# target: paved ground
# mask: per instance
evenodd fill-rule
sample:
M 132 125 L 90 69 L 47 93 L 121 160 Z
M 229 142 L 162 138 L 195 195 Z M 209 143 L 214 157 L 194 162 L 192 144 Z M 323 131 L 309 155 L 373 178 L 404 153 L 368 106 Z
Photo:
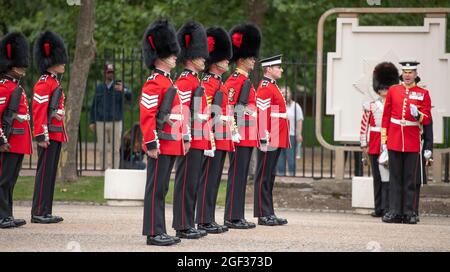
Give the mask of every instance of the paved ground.
M 183 240 L 181 244 L 169 247 L 146 246 L 144 237 L 140 235 L 142 224 L 142 207 L 120 207 L 58 204 L 54 208 L 54 213 L 63 216 L 66 220 L 60 225 L 38 225 L 29 223 L 23 227 L 16 229 L 0 230 L 0 251 L 190 251 L 378 251 L 450 251 L 450 217 L 423 217 L 421 223 L 417 225 L 386 224 L 368 216 L 345 213 L 319 213 L 290 210 L 280 210 L 277 215 L 288 218 L 290 224 L 280 227 L 266 227 L 258 226 L 252 230 L 231 230 L 227 233 L 219 235 L 210 235 L 200 240 Z M 15 217 L 29 219 L 30 206 L 16 206 Z M 166 214 L 171 218 L 171 207 L 167 206 Z M 247 210 L 247 217 L 251 218 L 251 210 Z M 217 215 L 221 214 L 224 210 L 218 210 Z M 173 234 L 173 230 L 169 228 L 169 233 Z

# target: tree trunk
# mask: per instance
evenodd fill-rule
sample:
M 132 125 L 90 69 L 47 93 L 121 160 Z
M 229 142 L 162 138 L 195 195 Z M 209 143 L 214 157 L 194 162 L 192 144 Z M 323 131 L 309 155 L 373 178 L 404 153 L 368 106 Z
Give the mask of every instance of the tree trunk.
M 247 3 L 247 8 L 248 20 L 254 23 L 259 26 L 262 31 L 263 19 L 264 21 L 264 16 L 268 8 L 266 1 L 260 0 L 248 0 Z M 257 155 L 256 148 L 253 152 L 252 158 L 250 162 L 249 169 L 249 178 L 253 178 L 255 173 L 256 167 L 256 153 Z M 250 74 L 254 84 L 257 88 L 259 82 L 257 81 L 261 78 L 258 72 L 260 71 L 259 66 L 259 62 L 256 62 L 254 70 Z M 262 37 L 261 45 L 263 43 L 264 37 Z
M 69 139 L 68 143 L 64 144 L 62 149 L 58 174 L 58 180 L 67 181 L 72 181 L 77 178 L 76 157 L 76 150 L 79 131 L 79 124 L 83 100 L 90 68 L 92 62 L 95 56 L 95 44 L 93 36 L 95 25 L 95 0 L 81 0 L 76 41 L 76 45 L 74 57 L 71 67 L 69 89 L 65 105 L 66 114 L 65 119 L 66 128 Z

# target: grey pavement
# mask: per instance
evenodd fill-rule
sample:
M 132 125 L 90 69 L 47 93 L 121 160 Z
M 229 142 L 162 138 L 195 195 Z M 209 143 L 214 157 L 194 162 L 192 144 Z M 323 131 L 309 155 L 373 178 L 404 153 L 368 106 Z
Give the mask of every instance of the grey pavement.
M 278 211 L 277 215 L 288 219 L 290 224 L 279 227 L 258 226 L 251 230 L 231 230 L 224 234 L 211 234 L 199 240 L 184 240 L 178 245 L 167 247 L 146 246 L 142 230 L 142 207 L 117 207 L 93 205 L 75 205 L 57 204 L 54 208 L 54 214 L 63 216 L 66 221 L 55 225 L 39 225 L 29 223 L 30 206 L 20 205 L 14 208 L 15 218 L 25 218 L 28 224 L 20 228 L 12 229 L 0 229 L 0 251 L 150 251 L 245 251 L 249 252 L 258 251 L 272 252 L 281 251 L 450 251 L 450 217 L 422 217 L 419 225 L 389 224 L 381 223 L 380 219 L 368 216 L 348 213 L 333 213 L 311 212 L 284 209 Z M 169 234 L 175 235 L 171 227 L 172 207 L 167 205 L 166 214 Z M 256 223 L 250 208 L 246 213 L 247 218 Z M 224 209 L 220 209 L 215 213 L 218 217 L 222 215 Z

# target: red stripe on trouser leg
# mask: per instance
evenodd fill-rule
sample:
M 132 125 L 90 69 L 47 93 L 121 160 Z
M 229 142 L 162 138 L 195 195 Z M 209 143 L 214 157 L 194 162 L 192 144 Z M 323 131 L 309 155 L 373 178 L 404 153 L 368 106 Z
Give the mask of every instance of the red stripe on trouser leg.
M 264 161 L 261 176 L 260 180 L 259 197 L 259 204 L 260 214 L 261 218 L 263 216 L 262 211 L 262 180 L 264 175 L 266 163 L 267 156 L 267 152 L 265 152 L 264 155 Z
M 416 204 L 417 206 L 417 199 L 416 188 L 416 184 L 417 180 L 415 180 L 414 183 L 415 183 L 414 186 L 415 190 L 414 191 L 413 210 L 415 211 L 417 209 Z M 419 162 L 419 156 L 421 156 L 420 152 L 418 157 L 417 157 L 415 170 L 414 175 L 414 177 L 417 177 L 417 170 Z M 421 172 L 420 174 L 422 175 L 421 180 L 423 177 L 423 173 Z M 422 167 L 422 165 L 419 166 Z
M 234 160 L 233 167 L 234 167 L 233 171 L 232 188 L 231 193 L 230 208 L 230 212 L 229 218 L 230 222 L 232 218 L 233 202 L 234 190 L 234 185 L 236 173 L 236 164 L 238 148 L 237 147 L 234 156 Z
M 158 168 L 158 157 L 156 160 L 155 173 L 154 182 L 154 186 L 152 196 L 152 235 L 156 235 L 154 233 L 154 224 L 155 226 L 154 217 L 154 206 L 155 208 L 154 202 L 156 187 L 157 182 Z
M 203 191 L 202 199 L 202 203 L 201 220 L 202 225 L 204 222 L 204 211 L 205 197 L 208 180 L 208 176 L 210 163 L 210 157 L 208 157 L 208 162 L 206 170 L 206 176 L 205 183 Z
M 184 203 L 185 189 L 187 173 L 188 157 L 188 155 L 186 155 L 185 167 L 184 174 L 184 178 L 182 190 L 182 227 L 184 230 Z
M 43 169 L 42 170 L 41 177 L 40 194 L 38 204 L 38 215 L 41 215 L 40 208 L 41 203 L 42 199 L 42 193 L 44 180 L 44 176 L 46 165 L 47 158 L 48 154 L 48 148 L 49 147 L 45 148 L 44 159 Z

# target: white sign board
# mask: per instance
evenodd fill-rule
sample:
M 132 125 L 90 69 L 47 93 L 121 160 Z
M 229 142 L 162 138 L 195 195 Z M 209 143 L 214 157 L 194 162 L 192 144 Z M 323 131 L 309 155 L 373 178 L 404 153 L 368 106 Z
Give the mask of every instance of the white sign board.
M 418 67 L 418 74 L 422 81 L 418 84 L 431 92 L 434 138 L 435 143 L 443 143 L 443 117 L 450 116 L 450 54 L 446 52 L 446 18 L 424 18 L 424 26 L 359 26 L 358 18 L 337 18 L 336 52 L 328 53 L 327 62 L 326 113 L 334 116 L 334 141 L 359 141 L 359 133 L 363 102 L 370 101 L 377 97 L 372 88 L 372 72 L 378 62 L 387 61 L 393 62 L 400 69 L 398 62 L 404 60 L 416 60 L 421 63 Z

